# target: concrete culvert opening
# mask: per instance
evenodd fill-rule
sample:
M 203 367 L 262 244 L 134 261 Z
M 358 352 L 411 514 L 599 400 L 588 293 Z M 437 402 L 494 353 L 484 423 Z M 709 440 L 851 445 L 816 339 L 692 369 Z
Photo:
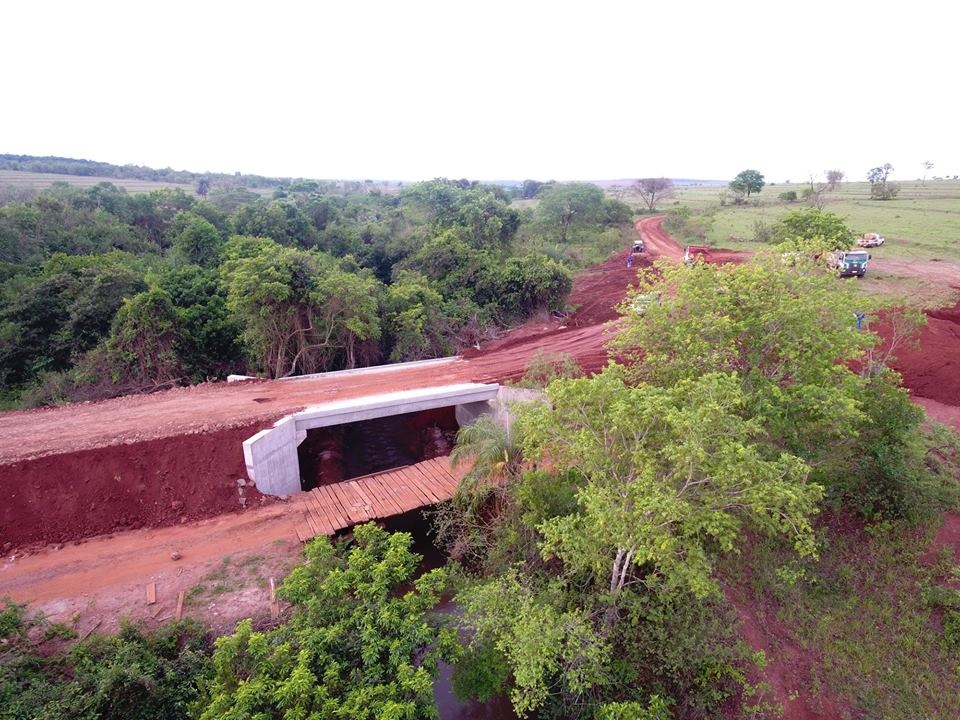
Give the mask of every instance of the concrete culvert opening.
M 458 425 L 454 407 L 450 406 L 383 417 L 308 430 L 297 451 L 302 489 L 306 491 L 322 485 L 327 485 L 448 455 L 454 447 Z

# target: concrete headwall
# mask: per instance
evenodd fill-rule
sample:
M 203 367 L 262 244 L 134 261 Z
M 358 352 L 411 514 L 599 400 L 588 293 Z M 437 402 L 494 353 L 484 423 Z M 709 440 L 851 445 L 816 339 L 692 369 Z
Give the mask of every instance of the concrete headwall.
M 307 430 L 432 409 L 440 407 L 456 407 L 458 422 L 465 425 L 479 414 L 493 411 L 489 402 L 497 397 L 500 387 L 495 384 L 480 384 L 468 383 L 389 393 L 315 405 L 280 420 L 273 427 L 258 433 L 243 443 L 244 457 L 248 475 L 261 493 L 272 495 L 288 495 L 301 491 L 300 474 L 297 447 L 305 439 Z

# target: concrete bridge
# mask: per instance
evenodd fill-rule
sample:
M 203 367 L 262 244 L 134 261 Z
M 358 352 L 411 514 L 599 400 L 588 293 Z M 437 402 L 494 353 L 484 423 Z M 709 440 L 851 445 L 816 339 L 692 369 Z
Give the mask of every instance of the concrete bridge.
M 493 413 L 498 409 L 497 404 L 491 404 L 499 395 L 500 385 L 466 383 L 462 384 L 422 388 L 336 401 L 315 405 L 280 419 L 270 428 L 260 431 L 243 443 L 244 458 L 248 475 L 255 483 L 258 491 L 265 494 L 284 496 L 301 492 L 301 476 L 297 448 L 306 438 L 308 430 L 445 407 L 455 407 L 458 425 L 468 424 L 482 414 Z

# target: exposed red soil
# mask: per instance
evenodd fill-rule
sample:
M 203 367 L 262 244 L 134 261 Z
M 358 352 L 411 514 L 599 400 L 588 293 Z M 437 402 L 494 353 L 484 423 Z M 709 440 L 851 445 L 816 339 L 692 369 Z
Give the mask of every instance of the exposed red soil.
M 960 302 L 951 308 L 926 311 L 927 323 L 920 333 L 918 348 L 908 346 L 897 349 L 893 367 L 901 373 L 904 384 L 914 396 L 931 399 L 943 405 L 960 406 Z M 879 331 L 885 332 L 882 325 Z
M 247 483 L 241 442 L 267 426 L 267 422 L 216 431 L 114 446 L 65 453 L 0 465 L 0 525 L 5 549 L 39 542 L 58 543 L 134 528 L 173 525 L 273 502 Z
M 739 617 L 744 641 L 754 650 L 762 650 L 768 663 L 762 671 L 758 671 L 748 680 L 755 685 L 761 680 L 770 685 L 766 695 L 743 699 L 752 703 L 763 700 L 783 707 L 783 720 L 837 720 L 851 717 L 849 710 L 822 690 L 816 696 L 810 691 L 812 670 L 817 661 L 815 657 L 791 641 L 789 631 L 781 624 L 770 620 L 770 613 L 765 613 L 762 621 L 753 602 L 745 598 L 745 592 L 736 588 L 727 588 L 725 594 Z

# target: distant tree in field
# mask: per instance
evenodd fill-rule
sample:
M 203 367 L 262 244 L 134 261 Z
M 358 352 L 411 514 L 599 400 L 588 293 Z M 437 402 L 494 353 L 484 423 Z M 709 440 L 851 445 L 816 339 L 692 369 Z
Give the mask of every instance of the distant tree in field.
M 837 186 L 843 179 L 845 174 L 839 170 L 829 170 L 825 172 L 827 180 L 827 189 L 831 191 L 835 190 Z
M 849 250 L 853 244 L 853 233 L 846 225 L 842 217 L 829 212 L 824 212 L 815 208 L 792 211 L 774 225 L 770 242 L 779 243 L 801 241 L 823 240 L 832 249 Z
M 765 184 L 763 175 L 755 170 L 744 170 L 737 175 L 734 180 L 729 183 L 729 187 L 735 192 L 748 198 L 754 193 L 759 193 Z
M 597 186 L 584 183 L 564 183 L 542 189 L 540 203 L 537 209 L 537 220 L 557 242 L 566 243 L 578 228 L 596 223 L 601 217 L 604 198 L 603 193 Z
M 634 191 L 643 201 L 650 212 L 654 211 L 656 202 L 673 196 L 673 181 L 662 176 L 661 178 L 646 178 L 638 179 L 634 185 Z
M 201 178 L 198 182 L 197 189 L 197 194 L 202 198 L 206 198 L 209 192 L 210 188 L 210 183 L 209 179 L 205 178 Z
M 523 180 L 520 190 L 520 199 L 532 199 L 537 195 L 542 187 L 544 187 L 545 183 L 530 179 Z
M 867 174 L 867 178 L 871 185 L 871 199 L 884 200 L 893 199 L 900 191 L 899 185 L 888 180 L 890 174 L 894 169 L 890 163 L 886 163 L 882 166 L 878 166 L 871 169 Z
M 924 174 L 922 184 L 925 185 L 926 176 L 929 171 L 933 169 L 934 163 L 928 160 L 923 162 L 922 165 L 924 169 Z

